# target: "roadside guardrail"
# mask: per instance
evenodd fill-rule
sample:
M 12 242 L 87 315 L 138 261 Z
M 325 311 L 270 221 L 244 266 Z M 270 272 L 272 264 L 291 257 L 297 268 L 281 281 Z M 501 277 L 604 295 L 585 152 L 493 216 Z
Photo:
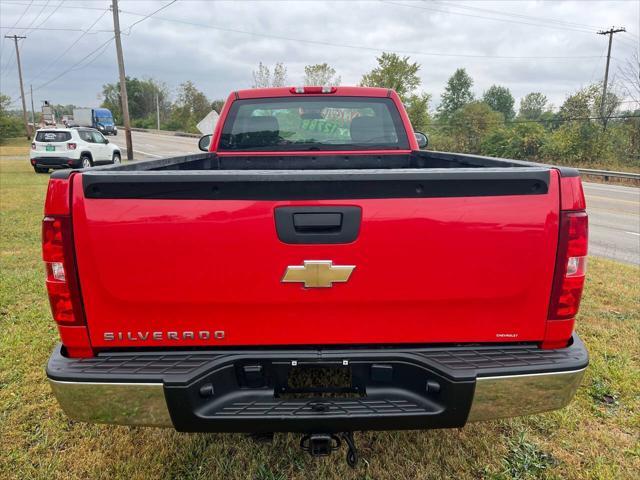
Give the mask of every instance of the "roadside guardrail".
M 627 179 L 632 180 L 633 183 L 640 182 L 640 173 L 622 172 L 601 170 L 595 169 L 586 169 L 578 168 L 579 172 L 582 174 L 595 177 L 600 177 L 607 181 L 611 179 Z
M 135 131 L 139 132 L 148 133 L 171 136 L 187 137 L 194 138 L 199 138 L 203 135 L 199 134 L 196 134 L 184 132 L 176 131 L 168 131 L 164 130 L 148 129 L 136 127 L 131 127 L 131 131 Z M 117 125 L 118 131 L 124 131 L 124 126 Z

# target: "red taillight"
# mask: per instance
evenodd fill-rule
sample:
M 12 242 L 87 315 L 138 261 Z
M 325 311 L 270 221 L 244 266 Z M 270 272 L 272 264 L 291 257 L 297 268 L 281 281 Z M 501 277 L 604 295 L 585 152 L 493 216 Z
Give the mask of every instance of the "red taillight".
M 35 142 L 32 142 L 31 145 L 31 150 L 36 150 L 36 146 Z
M 43 257 L 46 267 L 46 283 L 54 321 L 61 325 L 85 325 L 84 316 L 79 296 L 79 292 L 75 269 L 75 263 L 71 243 L 71 221 L 69 217 L 56 217 L 48 216 L 44 218 L 42 227 Z
M 302 87 L 291 87 L 289 92 L 296 94 L 329 94 L 337 92 L 337 87 L 327 86 L 306 86 Z
M 75 150 L 77 148 L 77 144 L 75 143 L 70 143 L 72 142 L 68 143 L 67 142 L 67 146 L 68 150 Z
M 553 286 L 548 318 L 552 320 L 561 320 L 573 318 L 578 312 L 585 279 L 586 269 L 588 237 L 588 218 L 585 211 L 562 211 L 560 217 L 560 227 L 558 248 Z

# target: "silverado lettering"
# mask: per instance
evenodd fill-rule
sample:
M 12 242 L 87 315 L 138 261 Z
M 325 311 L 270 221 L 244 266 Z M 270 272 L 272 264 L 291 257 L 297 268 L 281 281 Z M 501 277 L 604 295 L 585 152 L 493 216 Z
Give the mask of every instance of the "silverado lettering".
M 346 443 L 355 459 L 354 430 L 458 428 L 469 422 L 524 415 L 562 408 L 572 399 L 588 364 L 587 349 L 573 330 L 585 279 L 588 221 L 580 177 L 575 169 L 520 161 L 425 150 L 426 136 L 413 130 L 399 96 L 389 89 L 339 86 L 239 90 L 228 97 L 213 133 L 200 139 L 202 153 L 86 169 L 57 171 L 50 177 L 43 224 L 43 251 L 51 309 L 61 337 L 47 365 L 47 374 L 59 403 L 70 418 L 89 422 L 172 427 L 184 432 L 301 432 L 301 447 L 315 455 L 326 454 Z
M 129 331 L 125 332 L 104 332 L 103 337 L 105 341 L 126 340 L 134 341 L 139 340 L 145 341 L 149 339 L 155 341 L 162 341 L 166 339 L 177 340 L 193 340 L 197 338 L 201 340 L 207 340 L 211 339 L 220 340 L 224 339 L 225 335 L 225 331 L 215 331 L 201 330 L 196 332 L 190 331 L 157 331 L 151 332 L 147 331 L 143 332 L 133 332 Z

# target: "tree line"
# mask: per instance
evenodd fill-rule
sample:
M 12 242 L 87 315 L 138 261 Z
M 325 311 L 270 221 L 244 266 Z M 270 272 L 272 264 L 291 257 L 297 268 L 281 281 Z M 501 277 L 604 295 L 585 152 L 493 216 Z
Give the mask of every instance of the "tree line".
M 360 85 L 395 89 L 402 100 L 415 130 L 424 132 L 429 136 L 431 149 L 460 152 L 569 165 L 640 170 L 640 111 L 637 107 L 640 99 L 639 63 L 637 58 L 628 62 L 622 76 L 624 82 L 620 88 L 611 88 L 603 100 L 601 83 L 590 84 L 570 94 L 558 108 L 554 108 L 542 92 L 530 92 L 517 104 L 509 88 L 503 85 L 493 85 L 479 95 L 474 92 L 474 80 L 464 68 L 457 69 L 448 80 L 436 109 L 431 108 L 432 95 L 422 89 L 419 73 L 423 66 L 407 57 L 385 52 L 376 58 L 377 66 L 361 76 Z M 182 83 L 173 97 L 167 85 L 152 78 L 142 79 L 127 77 L 126 82 L 132 126 L 156 129 L 158 112 L 161 129 L 198 133 L 195 125 L 213 109 L 220 112 L 224 104 L 224 99 L 211 100 L 190 81 Z M 261 62 L 252 73 L 252 88 L 285 86 L 289 84 L 287 68 L 282 62 L 271 67 Z M 340 85 L 342 79 L 331 65 L 324 63 L 305 66 L 303 85 Z M 120 86 L 118 82 L 102 85 L 102 106 L 110 109 L 117 121 L 121 119 L 120 102 Z M 2 137 L 20 129 L 19 119 L 7 120 L 8 96 L 0 98 L 0 118 Z M 73 105 L 60 105 L 53 107 L 59 115 L 72 113 Z M 624 108 L 622 92 L 636 104 L 635 110 Z

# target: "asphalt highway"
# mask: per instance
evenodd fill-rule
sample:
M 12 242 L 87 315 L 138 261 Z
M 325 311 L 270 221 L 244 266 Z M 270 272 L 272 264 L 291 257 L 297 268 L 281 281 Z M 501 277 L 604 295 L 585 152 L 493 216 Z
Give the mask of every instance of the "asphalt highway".
M 640 188 L 604 184 L 586 183 L 584 185 L 589 216 L 590 240 L 590 254 L 633 264 L 640 265 Z M 181 137 L 143 132 L 132 132 L 134 159 L 148 159 L 198 153 L 197 138 Z M 123 158 L 125 142 L 124 132 L 120 131 L 118 136 L 108 138 L 123 149 Z

